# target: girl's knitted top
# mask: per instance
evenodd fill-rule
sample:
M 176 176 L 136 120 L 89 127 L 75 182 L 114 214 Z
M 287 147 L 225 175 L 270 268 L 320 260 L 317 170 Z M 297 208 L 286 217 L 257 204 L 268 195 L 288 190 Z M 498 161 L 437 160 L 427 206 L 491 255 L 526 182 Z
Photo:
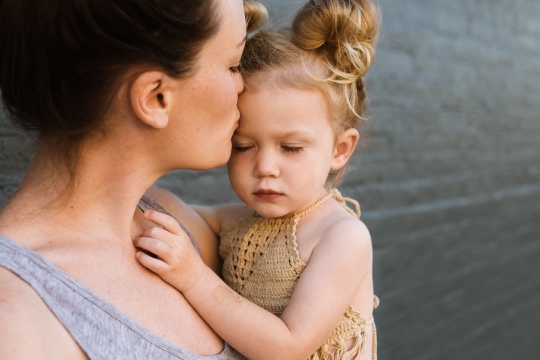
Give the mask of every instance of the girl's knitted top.
M 258 214 L 254 214 L 237 222 L 220 234 L 221 240 L 219 251 L 223 261 L 223 278 L 228 285 L 242 296 L 278 316 L 282 314 L 306 265 L 299 256 L 296 234 L 299 219 L 332 196 L 354 216 L 360 217 L 360 207 L 355 200 L 342 197 L 337 189 L 333 189 L 329 194 L 303 212 L 287 218 L 262 218 Z M 340 322 L 331 335 L 309 360 L 334 359 L 353 359 L 364 350 L 367 335 L 366 330 L 367 326 L 373 326 L 373 359 L 376 359 L 376 334 L 374 321 L 362 315 L 349 306 L 346 310 Z M 349 339 L 354 339 L 353 348 L 347 349 L 344 342 Z M 356 212 L 347 207 L 346 201 L 351 202 L 355 207 Z M 378 300 L 375 296 L 374 308 L 378 307 Z

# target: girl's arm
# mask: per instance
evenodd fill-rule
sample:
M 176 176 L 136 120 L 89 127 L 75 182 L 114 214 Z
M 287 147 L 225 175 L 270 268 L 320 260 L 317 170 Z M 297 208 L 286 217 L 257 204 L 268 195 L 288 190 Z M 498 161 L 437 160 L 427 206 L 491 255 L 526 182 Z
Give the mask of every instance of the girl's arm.
M 324 239 L 316 246 L 287 306 L 280 318 L 240 296 L 231 289 L 195 255 L 195 251 L 186 238 L 177 222 L 165 215 L 148 210 L 145 215 L 148 219 L 162 226 L 148 229 L 144 236 L 136 240 L 136 245 L 159 256 L 158 260 L 141 252 L 137 252 L 137 259 L 145 266 L 156 273 L 183 293 L 185 297 L 196 310 L 222 338 L 248 358 L 267 359 L 294 359 L 307 358 L 321 346 L 338 324 L 358 287 L 368 280 L 372 260 L 371 243 L 368 231 L 362 223 L 354 219 L 341 221 L 324 234 Z M 369 299 L 372 304 L 372 294 Z
M 214 232 L 217 235 L 239 219 L 248 215 L 253 212 L 246 204 L 227 204 L 212 206 L 190 205 L 193 210 L 200 216 L 203 218 L 208 225 Z

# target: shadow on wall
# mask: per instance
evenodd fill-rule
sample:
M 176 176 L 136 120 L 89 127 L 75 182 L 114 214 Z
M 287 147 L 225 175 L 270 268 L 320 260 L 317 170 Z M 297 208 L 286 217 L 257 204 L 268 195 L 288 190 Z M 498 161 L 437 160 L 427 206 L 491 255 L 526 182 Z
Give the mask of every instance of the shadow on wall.
M 537 100 L 540 84 L 537 80 L 540 73 L 540 2 L 525 0 L 455 1 L 431 0 L 378 0 L 384 16 L 376 63 L 368 76 L 370 136 L 366 149 L 355 160 L 357 169 L 349 174 L 342 187 L 343 194 L 360 200 L 363 220 L 371 231 L 375 252 L 375 290 L 382 304 L 375 312 L 379 333 L 379 360 L 438 360 L 442 359 L 481 360 L 536 359 L 540 353 L 540 275 L 536 270 L 540 260 L 540 104 Z M 212 204 L 236 199 L 229 187 L 224 167 L 208 172 L 178 171 L 169 174 L 159 181 L 189 202 Z M 0 205 L 20 180 L 28 164 L 29 152 L 13 129 L 2 119 L 0 130 Z M 286 24 L 303 1 L 263 0 L 275 22 Z

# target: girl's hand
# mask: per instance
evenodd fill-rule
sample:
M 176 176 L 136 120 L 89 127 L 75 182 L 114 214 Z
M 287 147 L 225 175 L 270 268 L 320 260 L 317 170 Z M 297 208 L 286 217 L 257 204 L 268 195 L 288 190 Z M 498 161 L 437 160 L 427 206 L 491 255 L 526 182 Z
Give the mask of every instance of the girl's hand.
M 187 235 L 177 221 L 170 216 L 153 210 L 148 210 L 144 212 L 144 217 L 157 225 L 146 229 L 143 233 L 141 237 L 134 239 L 134 244 L 137 249 L 136 257 L 139 262 L 144 266 L 157 274 L 164 280 L 182 292 L 189 290 L 196 282 L 204 271 L 206 266 L 192 244 Z M 153 254 L 158 257 L 152 256 L 146 252 Z

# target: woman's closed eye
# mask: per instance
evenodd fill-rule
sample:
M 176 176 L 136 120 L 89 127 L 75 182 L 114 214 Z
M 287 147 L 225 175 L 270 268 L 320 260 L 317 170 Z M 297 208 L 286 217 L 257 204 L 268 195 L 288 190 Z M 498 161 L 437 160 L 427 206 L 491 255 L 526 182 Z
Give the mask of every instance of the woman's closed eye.
M 232 73 L 235 74 L 240 72 L 240 66 L 234 66 L 229 68 Z

